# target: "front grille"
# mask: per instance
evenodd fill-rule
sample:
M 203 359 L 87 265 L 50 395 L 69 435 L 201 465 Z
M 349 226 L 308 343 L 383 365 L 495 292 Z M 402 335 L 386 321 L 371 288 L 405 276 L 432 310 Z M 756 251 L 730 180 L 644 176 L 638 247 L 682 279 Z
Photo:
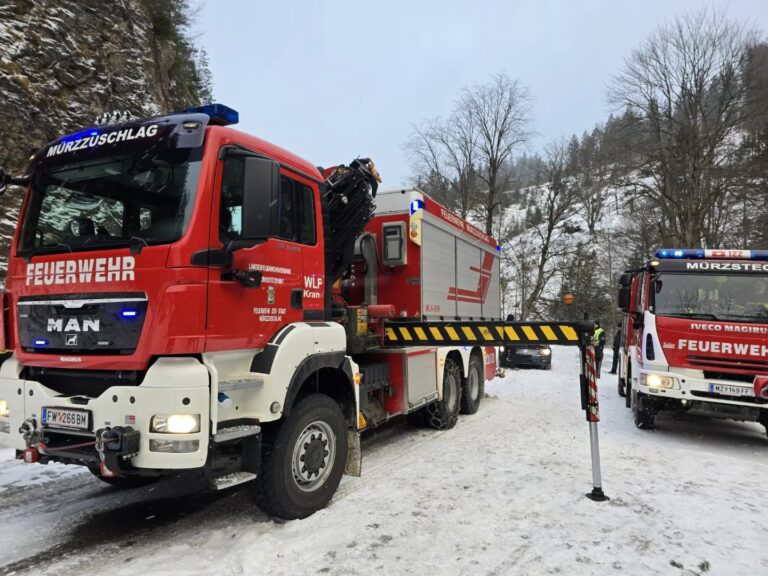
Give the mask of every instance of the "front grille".
M 148 309 L 148 301 L 145 293 L 125 293 L 77 294 L 25 297 L 20 298 L 17 304 L 19 339 L 20 346 L 28 353 L 51 354 L 104 355 L 130 355 L 136 351 Z
M 38 382 L 64 396 L 84 396 L 90 398 L 99 397 L 104 391 L 113 386 L 136 386 L 143 382 L 145 371 L 110 371 L 37 367 L 27 366 L 22 373 L 22 378 Z
M 704 370 L 704 378 L 708 380 L 729 380 L 743 382 L 752 384 L 755 378 L 755 374 L 748 374 L 728 372 L 712 371 Z
M 721 400 L 726 400 L 757 404 L 768 404 L 768 400 L 749 396 L 735 396 L 699 391 L 691 391 L 692 395 L 699 397 Z
M 693 355 L 688 355 L 687 359 L 690 365 L 703 368 L 710 367 L 715 369 L 722 368 L 728 369 L 749 370 L 755 373 L 768 373 L 768 362 L 756 360 L 748 360 L 720 357 L 716 357 Z

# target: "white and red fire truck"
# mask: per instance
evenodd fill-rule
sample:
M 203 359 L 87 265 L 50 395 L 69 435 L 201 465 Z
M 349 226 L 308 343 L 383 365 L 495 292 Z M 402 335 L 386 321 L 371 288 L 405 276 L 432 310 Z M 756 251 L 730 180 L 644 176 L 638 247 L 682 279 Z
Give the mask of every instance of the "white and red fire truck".
M 453 427 L 459 412 L 475 413 L 483 396 L 484 381 L 496 373 L 495 352 L 468 328 L 460 338 L 448 327 L 448 346 L 415 346 L 425 329 L 387 328 L 386 320 L 492 321 L 501 318 L 497 242 L 416 189 L 377 193 L 378 176 L 367 158 L 325 171 L 281 148 L 232 128 L 238 113 L 222 105 L 210 105 L 164 116 L 93 127 L 55 140 L 34 155 L 26 176 L 12 179 L 0 173 L 2 183 L 26 184 L 27 191 L 10 254 L 6 290 L 0 301 L 0 347 L 14 352 L 0 367 L 0 432 L 26 462 L 83 464 L 97 477 L 116 485 L 136 485 L 183 469 L 202 469 L 218 489 L 251 480 L 256 499 L 267 512 L 286 518 L 302 518 L 327 505 L 344 473 L 360 474 L 360 432 L 407 413 L 424 425 L 442 429 Z M 400 344 L 384 346 L 386 330 Z
M 625 312 L 618 389 L 633 411 L 635 423 L 639 428 L 653 428 L 656 414 L 662 410 L 680 410 L 712 417 L 761 422 L 768 430 L 768 251 L 683 249 L 660 249 L 642 269 L 627 271 L 620 278 L 619 307 Z

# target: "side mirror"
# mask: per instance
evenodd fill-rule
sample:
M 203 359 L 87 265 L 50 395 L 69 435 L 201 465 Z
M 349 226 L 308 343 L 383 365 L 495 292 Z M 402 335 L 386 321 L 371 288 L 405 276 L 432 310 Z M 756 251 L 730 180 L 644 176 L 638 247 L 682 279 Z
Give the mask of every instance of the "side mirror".
M 242 218 L 242 235 L 244 239 L 263 239 L 272 236 L 272 223 L 277 221 L 278 197 L 280 186 L 279 164 L 273 160 L 250 156 L 245 158 Z
M 618 292 L 618 308 L 623 312 L 629 312 L 631 293 L 631 287 L 627 286 L 621 286 Z
M 619 281 L 619 285 L 623 287 L 626 286 L 631 286 L 632 281 L 633 277 L 633 273 L 625 272 L 620 276 Z
M 0 168 L 0 197 L 6 192 L 8 184 L 12 184 L 22 186 L 29 184 L 31 177 L 27 175 L 20 177 L 13 177 L 7 174 L 4 170 Z
M 630 272 L 625 272 L 620 276 L 619 280 L 618 303 L 618 308 L 623 312 L 629 312 L 631 301 L 631 287 L 633 279 L 633 274 Z

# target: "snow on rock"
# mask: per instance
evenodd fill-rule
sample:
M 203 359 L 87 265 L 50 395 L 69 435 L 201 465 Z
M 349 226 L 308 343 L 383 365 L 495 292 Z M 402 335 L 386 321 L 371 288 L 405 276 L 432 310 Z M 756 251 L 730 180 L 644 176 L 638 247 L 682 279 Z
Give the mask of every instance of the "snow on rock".
M 92 124 L 97 116 L 107 111 L 127 110 L 139 117 L 182 108 L 200 103 L 201 92 L 207 91 L 196 63 L 197 51 L 172 19 L 163 27 L 158 27 L 158 15 L 151 10 L 163 10 L 164 4 L 142 0 L 119 0 L 110 3 L 108 7 L 99 2 L 8 0 L 0 3 L 0 90 L 3 105 L 0 110 L 0 167 L 15 175 L 22 174 L 31 154 L 56 137 Z M 5 274 L 10 237 L 15 228 L 22 195 L 16 187 L 0 198 L 0 287 Z
M 29 521 L 30 490 L 44 494 L 46 517 L 76 518 L 58 527 L 39 521 L 37 541 L 74 550 L 71 554 L 39 552 L 34 562 L 11 564 L 17 574 L 191 575 L 400 574 L 571 574 L 708 574 L 734 576 L 768 573 L 768 553 L 764 541 L 768 523 L 764 484 L 768 474 L 765 429 L 755 424 L 659 415 L 657 431 L 637 431 L 608 374 L 601 381 L 601 440 L 604 487 L 611 501 L 597 504 L 584 496 L 592 487 L 587 423 L 579 406 L 577 350 L 555 347 L 552 371 L 515 370 L 487 385 L 488 396 L 475 416 L 462 416 L 454 429 L 443 432 L 415 429 L 405 424 L 391 425 L 363 440 L 363 478 L 345 478 L 329 507 L 302 521 L 279 522 L 269 519 L 252 503 L 247 489 L 188 497 L 179 492 L 177 513 L 169 515 L 156 495 L 162 490 L 168 497 L 181 488 L 169 480 L 152 491 L 105 492 L 93 478 L 59 497 L 51 492 L 57 485 L 72 486 L 65 478 L 26 491 L 26 503 L 3 508 L 5 527 L 0 543 L 4 551 L 21 547 L 24 541 L 13 541 L 14 527 Z M 83 543 L 83 534 L 99 534 L 98 542 Z M 4 564 L 21 556 L 9 552 Z

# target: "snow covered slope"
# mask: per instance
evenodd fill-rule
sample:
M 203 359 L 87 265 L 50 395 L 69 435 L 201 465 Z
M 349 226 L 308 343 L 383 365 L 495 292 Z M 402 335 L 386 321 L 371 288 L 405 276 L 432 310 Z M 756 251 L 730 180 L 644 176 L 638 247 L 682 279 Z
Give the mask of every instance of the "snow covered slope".
M 601 380 L 601 437 L 604 487 L 611 501 L 597 504 L 585 498 L 591 482 L 587 424 L 579 407 L 576 349 L 555 348 L 552 371 L 517 370 L 489 384 L 487 397 L 476 415 L 463 417 L 452 431 L 435 432 L 394 424 L 364 440 L 363 478 L 346 478 L 330 506 L 305 520 L 283 523 L 272 522 L 252 502 L 246 489 L 216 494 L 199 492 L 200 482 L 190 477 L 166 481 L 147 488 L 118 492 L 87 475 L 63 476 L 64 467 L 51 468 L 48 483 L 31 485 L 19 480 L 19 463 L 0 462 L 2 530 L 0 534 L 0 573 L 33 574 L 175 575 L 418 574 L 625 575 L 672 574 L 756 575 L 768 573 L 766 477 L 768 438 L 760 425 L 660 415 L 656 432 L 636 430 L 608 375 Z M 40 476 L 40 469 L 30 467 L 29 476 Z

